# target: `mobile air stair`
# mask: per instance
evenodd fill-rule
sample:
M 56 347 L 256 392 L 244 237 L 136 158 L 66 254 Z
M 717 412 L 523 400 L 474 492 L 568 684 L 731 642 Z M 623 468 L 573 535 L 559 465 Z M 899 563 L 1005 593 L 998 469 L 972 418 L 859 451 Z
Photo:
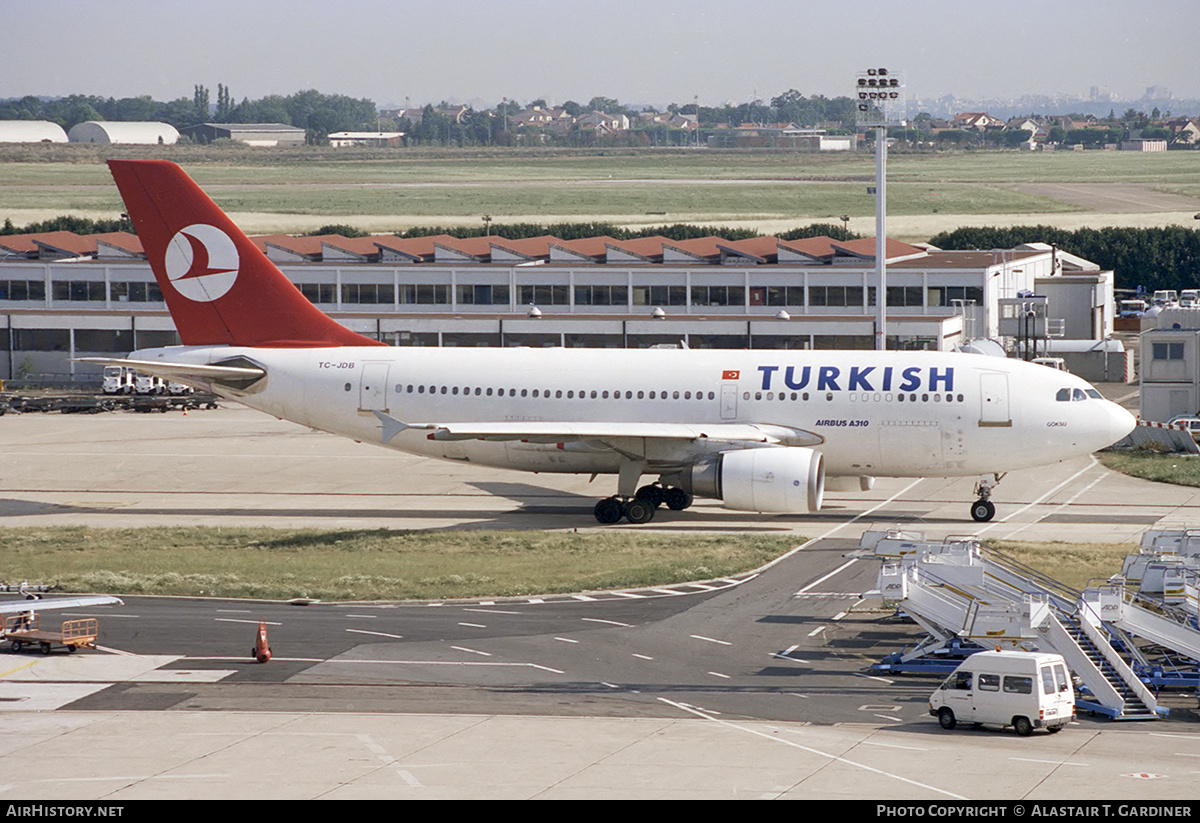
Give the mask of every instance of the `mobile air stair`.
M 1082 592 L 1072 590 L 996 551 L 987 549 L 974 536 L 952 537 L 940 542 L 927 541 L 917 532 L 867 532 L 861 545 L 884 561 L 879 576 L 879 590 L 886 604 L 895 606 L 924 629 L 929 637 L 913 649 L 889 657 L 874 667 L 878 671 L 951 671 L 965 655 L 986 647 L 1049 651 L 1061 654 L 1081 684 L 1079 709 L 1117 719 L 1157 719 L 1167 714 L 1139 675 L 1150 663 L 1132 638 L 1145 637 L 1160 645 L 1167 628 L 1125 599 L 1123 587 L 1111 585 Z M 1200 631 L 1174 620 L 1171 642 L 1196 650 L 1192 659 L 1200 659 Z M 1152 625 L 1161 631 L 1153 638 L 1140 634 Z

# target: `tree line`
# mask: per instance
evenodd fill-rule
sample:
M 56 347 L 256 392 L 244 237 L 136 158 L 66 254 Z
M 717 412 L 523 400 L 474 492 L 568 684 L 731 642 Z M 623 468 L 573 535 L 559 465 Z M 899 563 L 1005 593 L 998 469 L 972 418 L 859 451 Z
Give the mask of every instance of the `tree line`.
M 68 131 L 77 124 L 88 121 L 165 122 L 181 131 L 203 123 L 279 123 L 305 129 L 311 142 L 319 142 L 336 130 L 377 129 L 377 110 L 373 101 L 323 93 L 313 90 L 300 91 L 288 96 L 270 95 L 257 100 L 244 99 L 236 104 L 229 89 L 218 83 L 216 106 L 212 106 L 210 90 L 202 85 L 194 86 L 193 97 L 161 102 L 146 96 L 119 99 L 82 95 L 46 100 L 33 96 L 0 102 L 0 120 L 43 120 L 56 123 Z
M 203 123 L 280 123 L 306 129 L 311 142 L 320 142 L 331 132 L 345 130 L 377 130 L 380 125 L 378 109 L 374 101 L 310 90 L 237 102 L 228 86 L 218 83 L 215 103 L 210 89 L 203 85 L 194 86 L 193 95 L 163 102 L 147 96 L 117 98 L 78 94 L 48 100 L 32 96 L 0 102 L 0 120 L 46 120 L 68 129 L 85 121 L 163 121 L 181 131 Z M 695 116 L 701 128 L 747 124 L 789 123 L 809 127 L 825 125 L 837 128 L 853 128 L 855 107 L 850 97 L 806 96 L 793 88 L 765 102 L 761 100 L 712 106 L 670 104 L 668 112 Z M 388 121 L 386 127 L 406 131 L 417 143 L 473 146 L 512 145 L 520 142 L 508 119 L 526 106 L 506 97 L 491 109 L 469 109 L 460 117 L 447 117 L 448 103 L 426 107 L 419 121 Z M 597 96 L 584 103 L 568 101 L 559 107 L 575 118 L 592 110 L 635 117 L 638 111 L 614 98 Z M 666 142 L 661 130 L 650 126 L 626 140 L 631 144 Z M 545 100 L 532 100 L 527 105 L 547 107 Z
M 1200 288 L 1200 232 L 1180 226 L 1153 228 L 1115 227 L 1069 230 L 1042 225 L 1010 227 L 965 227 L 931 236 L 930 245 L 947 250 L 1010 249 L 1029 243 L 1047 243 L 1114 272 L 1116 288 L 1142 290 Z M 397 231 L 394 236 L 407 238 L 443 234 L 464 238 L 489 234 L 512 240 L 550 235 L 565 240 L 604 236 L 620 240 L 659 235 L 676 241 L 712 236 L 735 240 L 760 236 L 758 232 L 740 228 L 679 224 L 633 229 L 600 222 L 549 223 L 494 223 L 488 226 L 429 226 Z M 97 220 L 74 216 L 63 216 L 17 228 L 8 218 L 0 227 L 0 235 L 26 234 L 65 230 L 83 235 L 121 231 L 135 233 L 129 219 Z M 845 241 L 862 237 L 837 224 L 815 223 L 778 234 L 779 239 L 793 240 L 822 235 Z M 368 236 L 368 232 L 346 224 L 329 224 L 312 231 L 310 235 Z
M 1102 269 L 1114 271 L 1115 288 L 1152 290 L 1195 288 L 1200 287 L 1200 231 L 1178 226 L 1144 228 L 1112 227 L 1069 230 L 1039 225 L 1003 228 L 991 227 L 965 227 L 933 236 L 929 242 L 936 247 L 949 250 L 994 249 L 1010 249 L 1026 243 L 1045 243 L 1098 264 Z

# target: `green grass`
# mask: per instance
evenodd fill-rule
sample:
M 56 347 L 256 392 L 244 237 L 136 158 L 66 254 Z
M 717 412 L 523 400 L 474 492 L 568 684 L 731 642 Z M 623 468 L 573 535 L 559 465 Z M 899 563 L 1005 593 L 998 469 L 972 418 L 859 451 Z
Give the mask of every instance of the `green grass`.
M 405 150 L 360 152 L 310 148 L 274 151 L 231 148 L 90 147 L 0 148 L 0 214 L 21 209 L 118 213 L 124 209 L 103 163 L 105 156 L 165 157 L 179 161 L 221 206 L 231 211 L 339 217 L 361 215 L 398 215 L 474 221 L 481 214 L 535 216 L 625 215 L 635 220 L 651 212 L 665 212 L 672 221 L 797 219 L 797 225 L 847 214 L 860 217 L 874 214 L 874 200 L 865 189 L 874 179 L 874 159 L 869 153 L 820 155 L 776 152 L 674 151 Z M 888 208 L 891 215 L 957 214 L 1044 214 L 1077 211 L 1070 205 L 1013 190 L 1021 182 L 1138 182 L 1174 193 L 1195 195 L 1200 152 L 1092 152 L 969 152 L 891 155 L 888 166 Z
M 267 599 L 313 598 L 327 601 L 418 600 L 515 596 L 649 587 L 724 577 L 757 568 L 805 541 L 795 535 L 660 534 L 644 531 L 615 530 L 590 532 L 319 530 L 192 528 L 109 529 L 45 527 L 0 530 L 0 582 L 55 584 L 60 591 Z M 1132 545 L 1001 542 L 990 545 L 1077 590 L 1119 571 Z
M 1130 451 L 1111 451 L 1100 453 L 1100 461 L 1109 468 L 1133 476 L 1153 481 L 1188 486 L 1200 486 L 1200 457 L 1177 454 L 1161 454 L 1145 450 L 1132 450 Z
M 794 536 L 720 535 L 659 535 L 642 531 L 545 532 L 465 531 L 434 532 L 373 530 L 332 532 L 309 530 L 185 528 L 108 529 L 70 528 L 16 528 L 0 531 L 0 582 L 56 584 L 63 591 L 275 599 L 306 597 L 327 600 L 433 600 L 487 596 L 511 596 L 653 586 L 721 577 L 756 568 L 804 541 Z
M 988 545 L 1060 583 L 1080 591 L 1121 571 L 1124 558 L 1138 549 L 1135 544 L 1107 544 L 1101 543 L 1073 544 L 1061 542 L 1044 543 L 1011 541 L 988 541 Z

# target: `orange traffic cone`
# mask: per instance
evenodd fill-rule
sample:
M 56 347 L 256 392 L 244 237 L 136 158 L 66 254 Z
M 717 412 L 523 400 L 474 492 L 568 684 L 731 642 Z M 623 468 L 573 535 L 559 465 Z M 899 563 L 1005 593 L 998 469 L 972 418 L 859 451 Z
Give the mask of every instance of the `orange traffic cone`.
M 268 644 L 266 627 L 265 622 L 260 621 L 256 641 L 252 651 L 252 655 L 257 662 L 264 663 L 270 660 L 271 656 L 271 652 Z

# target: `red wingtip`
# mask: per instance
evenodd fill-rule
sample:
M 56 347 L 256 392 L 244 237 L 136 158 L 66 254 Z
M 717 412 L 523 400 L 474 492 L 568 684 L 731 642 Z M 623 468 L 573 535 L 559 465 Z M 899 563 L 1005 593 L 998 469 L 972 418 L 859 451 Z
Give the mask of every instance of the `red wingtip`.
M 308 347 L 384 345 L 341 326 L 311 304 L 177 164 L 164 161 L 109 160 L 109 166 L 184 345 L 236 345 L 256 347 Z

